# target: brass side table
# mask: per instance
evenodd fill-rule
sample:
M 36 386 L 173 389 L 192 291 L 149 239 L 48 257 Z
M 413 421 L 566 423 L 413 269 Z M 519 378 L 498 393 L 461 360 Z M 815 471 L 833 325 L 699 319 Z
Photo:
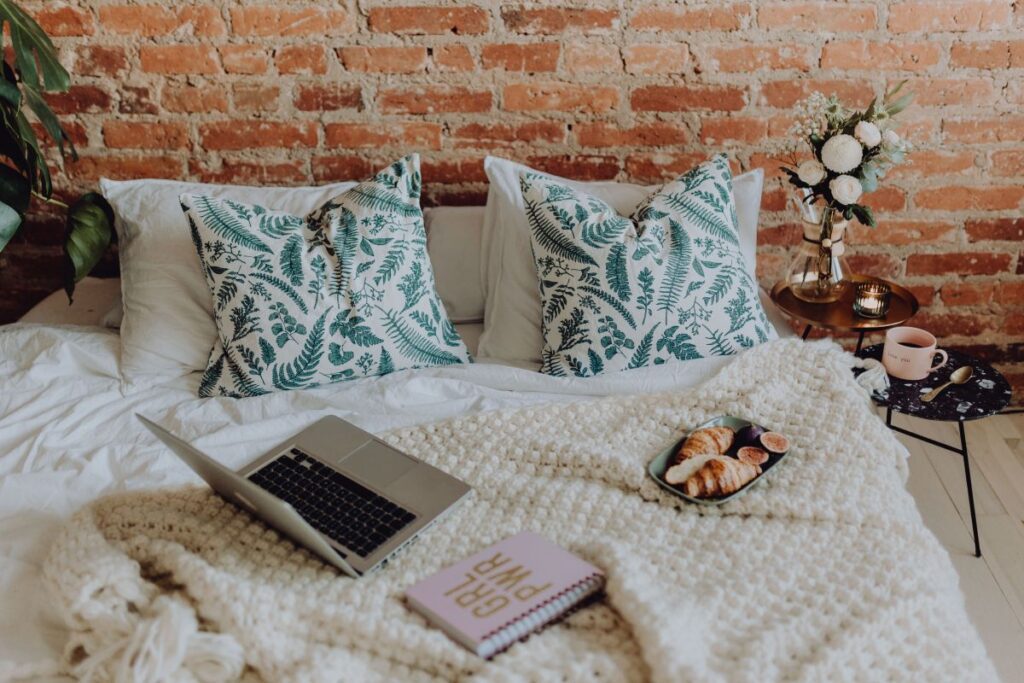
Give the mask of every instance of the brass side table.
M 912 292 L 888 280 L 855 275 L 850 278 L 854 283 L 869 281 L 879 281 L 887 283 L 891 290 L 890 306 L 886 315 L 881 318 L 866 318 L 858 315 L 852 310 L 856 286 L 848 287 L 842 298 L 832 303 L 809 303 L 795 298 L 787 282 L 779 282 L 773 288 L 770 295 L 776 306 L 785 313 L 806 325 L 801 338 L 806 339 L 814 327 L 835 331 L 853 331 L 858 333 L 856 352 L 860 351 L 866 334 L 902 325 L 918 312 L 919 304 Z

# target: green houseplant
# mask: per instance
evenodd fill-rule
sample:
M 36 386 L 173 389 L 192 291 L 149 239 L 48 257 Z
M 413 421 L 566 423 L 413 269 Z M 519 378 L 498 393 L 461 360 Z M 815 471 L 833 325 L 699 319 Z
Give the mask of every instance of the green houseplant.
M 66 257 L 64 277 L 66 291 L 70 300 L 76 283 L 93 269 L 112 241 L 113 210 L 102 196 L 94 192 L 87 193 L 69 206 L 53 196 L 53 183 L 44 153 L 28 115 L 32 115 L 59 150 L 61 163 L 65 157 L 78 160 L 74 145 L 43 97 L 44 92 L 64 92 L 70 88 L 70 76 L 60 63 L 53 43 L 39 25 L 12 0 L 0 0 L 0 28 L 8 28 L 12 50 L 4 50 L 0 83 L 0 153 L 4 163 L 0 164 L 0 252 L 22 228 L 33 200 L 61 207 L 67 214 L 64 250 Z M 6 36 L 0 35 L 0 45 Z

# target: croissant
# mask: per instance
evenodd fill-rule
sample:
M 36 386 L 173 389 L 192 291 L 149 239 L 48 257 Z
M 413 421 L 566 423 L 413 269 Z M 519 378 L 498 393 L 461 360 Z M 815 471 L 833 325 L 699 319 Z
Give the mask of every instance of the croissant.
M 665 475 L 665 479 L 668 483 L 681 486 L 683 492 L 692 497 L 699 498 L 724 496 L 735 492 L 762 472 L 759 466 L 743 462 L 727 456 L 713 455 L 701 455 L 670 468 Z
M 706 454 L 720 455 L 726 453 L 733 443 L 735 434 L 731 428 L 719 426 L 701 429 L 691 433 L 675 456 L 675 464 L 696 456 Z

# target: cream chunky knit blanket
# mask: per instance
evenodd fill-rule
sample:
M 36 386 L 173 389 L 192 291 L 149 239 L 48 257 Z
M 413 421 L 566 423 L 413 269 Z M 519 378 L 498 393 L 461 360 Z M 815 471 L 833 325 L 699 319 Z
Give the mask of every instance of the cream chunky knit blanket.
M 707 384 L 687 393 L 617 398 L 482 414 L 390 433 L 389 442 L 467 480 L 476 490 L 468 502 L 382 571 L 355 581 L 338 574 L 202 488 L 122 494 L 98 501 L 75 516 L 53 547 L 43 571 L 54 600 L 74 632 L 63 668 L 76 676 L 127 681 L 227 681 L 241 678 L 271 681 L 680 681 L 996 681 L 996 674 L 967 615 L 950 559 L 923 523 L 905 487 L 907 453 L 876 416 L 850 371 L 854 359 L 832 344 L 782 340 L 748 351 Z M 402 604 L 402 589 L 442 567 L 521 529 L 533 529 L 603 568 L 608 572 L 607 597 L 487 662 L 469 654 Z M 647 460 L 682 430 L 723 413 L 749 417 L 791 437 L 792 454 L 749 494 L 718 508 L 697 508 L 661 491 L 645 474 Z

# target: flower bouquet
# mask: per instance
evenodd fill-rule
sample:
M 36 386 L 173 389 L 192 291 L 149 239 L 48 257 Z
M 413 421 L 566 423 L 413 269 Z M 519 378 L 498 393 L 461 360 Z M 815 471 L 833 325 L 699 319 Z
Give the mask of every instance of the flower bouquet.
M 804 246 L 786 275 L 795 296 L 806 301 L 825 302 L 838 300 L 846 286 L 841 259 L 844 248 L 842 242 L 847 222 L 854 217 L 864 225 L 875 227 L 875 219 L 869 207 L 858 203 L 863 194 L 874 191 L 887 171 L 903 161 L 910 147 L 891 127 L 892 119 L 910 103 L 913 95 L 898 96 L 903 82 L 885 94 L 881 102 L 873 100 L 864 111 L 850 111 L 835 98 L 815 93 L 797 107 L 798 116 L 792 131 L 808 144 L 814 157 L 798 163 L 795 156 L 781 168 L 801 194 L 801 208 L 805 223 Z M 818 203 L 824 205 L 820 215 L 814 205 Z

